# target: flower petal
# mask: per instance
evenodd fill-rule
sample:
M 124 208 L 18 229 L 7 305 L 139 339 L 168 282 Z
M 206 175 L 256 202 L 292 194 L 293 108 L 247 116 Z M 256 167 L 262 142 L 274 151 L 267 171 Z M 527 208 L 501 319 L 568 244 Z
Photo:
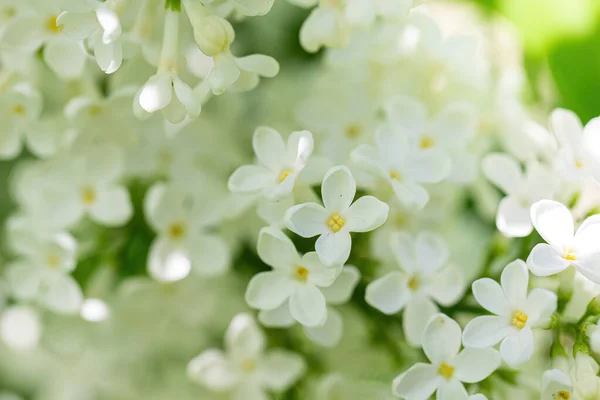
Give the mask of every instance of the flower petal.
M 532 205 L 530 210 L 532 223 L 538 232 L 548 244 L 559 247 L 564 247 L 570 245 L 574 235 L 574 223 L 573 218 L 568 208 L 562 204 L 558 202 L 550 200 L 540 200 Z
M 200 114 L 201 110 L 201 103 L 197 97 L 192 89 L 179 78 L 175 77 L 173 80 L 173 87 L 175 94 L 179 101 L 184 107 L 189 117 L 194 118 Z
M 334 166 L 326 174 L 323 180 L 322 187 L 322 196 L 325 207 L 328 212 L 345 212 L 350 206 L 354 198 L 356 191 L 356 183 L 349 169 L 344 166 Z
M 165 73 L 159 73 L 147 79 L 149 80 L 142 86 L 139 95 L 139 104 L 143 110 L 149 113 L 153 113 L 168 106 L 171 101 L 173 93 L 172 84 L 172 79 L 170 75 Z
M 513 329 L 507 317 L 501 316 L 490 316 L 486 315 L 477 317 L 470 321 L 466 326 L 463 333 L 463 342 L 465 347 L 480 348 L 485 348 L 494 346 L 507 336 Z
M 502 359 L 499 352 L 492 348 L 479 349 L 471 348 L 467 348 L 462 350 L 454 360 L 455 373 L 457 379 L 463 382 L 470 383 L 478 382 L 486 378 L 494 372 L 500 365 Z
M 58 313 L 70 314 L 78 312 L 83 301 L 83 295 L 81 289 L 75 280 L 70 275 L 56 274 L 48 281 L 46 281 L 45 289 L 47 289 L 40 294 L 40 301 L 51 310 Z
M 256 359 L 262 354 L 266 346 L 266 339 L 264 333 L 250 314 L 244 313 L 236 315 L 232 320 L 225 334 L 225 348 L 229 356 L 235 360 Z
M 448 260 L 449 253 L 446 243 L 438 236 L 430 232 L 422 232 L 417 238 L 415 244 L 415 249 L 418 265 L 428 276 L 440 270 Z
M 324 297 L 320 290 L 313 284 L 307 283 L 308 284 L 296 285 L 296 288 L 290 298 L 290 311 L 293 317 L 301 324 L 305 326 L 316 326 L 320 324 L 325 320 L 327 313 L 326 302 Z
M 515 308 L 522 307 L 527 297 L 527 292 L 529 279 L 529 275 L 526 264 L 522 260 L 518 259 L 508 264 L 504 269 L 501 275 L 501 285 L 508 301 Z
M 245 296 L 246 301 L 250 307 L 259 309 L 268 310 L 274 309 L 278 307 L 292 295 L 295 285 L 295 283 L 288 274 L 284 274 L 279 272 L 261 272 L 253 277 L 250 281 L 247 288 Z
M 441 383 L 441 377 L 437 374 L 437 370 L 433 365 L 421 363 L 417 363 L 406 372 L 394 379 L 392 387 L 395 395 L 405 399 L 418 400 L 425 400 L 431 397 Z
M 236 385 L 238 378 L 233 369 L 229 361 L 220 349 L 208 349 L 190 361 L 187 366 L 187 374 L 193 380 L 213 390 L 218 391 L 227 390 L 232 388 Z
M 286 301 L 276 308 L 271 310 L 260 310 L 258 318 L 261 324 L 267 327 L 278 328 L 289 328 L 296 324 L 295 320 L 292 316 L 289 309 L 289 303 Z
M 306 369 L 306 365 L 303 359 L 298 354 L 288 351 L 280 349 L 275 349 L 267 352 L 257 366 L 259 371 L 260 379 L 264 384 L 268 388 L 275 391 L 283 391 L 289 388 L 299 379 Z
M 399 201 L 407 208 L 415 208 L 418 210 L 422 209 L 429 201 L 429 193 L 424 187 L 414 182 L 405 180 L 401 181 L 391 179 L 392 188 Z
M 65 38 L 56 37 L 46 42 L 43 55 L 45 61 L 52 71 L 64 79 L 73 79 L 79 77 L 83 72 L 85 64 L 86 55 L 78 42 Z
M 532 250 L 527 259 L 527 264 L 532 273 L 537 276 L 547 276 L 559 273 L 571 265 L 571 261 L 565 259 L 562 255 L 556 248 L 544 243 L 538 243 Z
M 474 282 L 472 286 L 473 295 L 481 306 L 490 312 L 497 315 L 508 316 L 512 311 L 508 300 L 503 290 L 499 284 L 493 280 L 488 278 L 483 278 Z
M 337 265 L 343 265 L 348 259 L 352 245 L 350 233 L 344 230 L 335 233 L 333 232 L 325 232 L 318 238 L 315 244 L 315 249 L 322 263 L 328 266 Z
M 527 326 L 534 327 L 544 327 L 549 321 L 550 316 L 557 310 L 557 295 L 552 291 L 540 288 L 535 288 L 527 295 L 526 304 L 523 311 L 528 315 Z
M 321 290 L 325 297 L 328 304 L 338 305 L 346 303 L 350 298 L 356 286 L 360 280 L 360 272 L 355 266 L 345 266 L 333 284 L 327 287 L 322 288 Z
M 553 131 L 562 146 L 572 151 L 579 148 L 580 141 L 583 130 L 583 127 L 581 121 L 577 115 L 572 111 L 560 108 L 556 108 L 551 114 L 550 119 L 550 123 Z
M 443 269 L 435 274 L 431 280 L 424 284 L 423 290 L 425 290 L 431 298 L 435 300 L 439 304 L 445 306 L 450 306 L 454 304 L 459 300 L 465 289 L 465 280 L 460 270 L 457 266 L 452 264 Z
M 523 177 L 522 171 L 520 166 L 514 158 L 504 153 L 491 153 L 484 158 L 482 162 L 482 170 L 485 176 L 495 185 L 507 194 L 511 194 L 515 193 Z
M 366 288 L 365 299 L 368 304 L 380 311 L 389 315 L 397 313 L 403 308 L 410 297 L 410 292 L 407 286 L 407 279 L 405 275 L 399 272 L 392 272 L 370 283 Z
M 310 202 L 294 206 L 287 210 L 285 217 L 286 227 L 293 232 L 303 237 L 308 238 L 325 233 L 327 229 L 326 220 L 328 217 L 327 211 L 320 204 Z
M 530 217 L 530 206 L 524 206 L 519 200 L 514 197 L 509 196 L 502 199 L 499 205 L 496 218 L 496 223 L 498 230 L 508 237 L 523 237 L 527 236 L 531 233 L 533 228 Z
M 231 259 L 231 252 L 226 242 L 220 237 L 213 235 L 199 235 L 189 239 L 186 243 L 186 247 L 194 270 L 201 276 L 213 276 L 222 275 L 229 267 Z
M 508 365 L 515 367 L 530 359 L 533 352 L 533 332 L 527 327 L 524 328 L 509 335 L 507 337 L 502 343 L 500 347 L 500 353 Z
M 256 165 L 243 165 L 235 170 L 228 180 L 228 189 L 232 192 L 258 192 L 275 183 L 274 177 L 271 171 L 262 166 Z
M 410 178 L 412 180 L 419 183 L 437 183 L 448 177 L 451 171 L 451 160 L 448 152 L 441 149 L 427 149 L 425 150 L 421 150 L 412 155 L 409 163 L 406 169 L 406 173 Z
M 384 108 L 387 116 L 390 120 L 391 126 L 402 135 L 415 135 L 421 133 L 425 127 L 428 112 L 426 105 L 422 102 L 414 98 L 406 96 L 396 96 L 385 103 Z
M 123 58 L 122 47 L 120 41 L 113 42 L 108 44 L 101 41 L 98 39 L 94 45 L 94 53 L 98 66 L 107 74 L 111 74 L 117 71 L 122 64 Z
M 96 190 L 97 197 L 91 206 L 89 211 L 93 219 L 98 222 L 108 226 L 120 226 L 126 223 L 131 217 L 133 213 L 133 206 L 130 199 L 129 193 L 124 187 L 118 186 L 107 188 L 103 190 Z
M 352 232 L 367 232 L 375 229 L 382 225 L 386 221 L 390 207 L 385 203 L 372 196 L 363 196 L 351 205 L 348 211 L 345 215 L 347 218 L 347 229 Z
M 390 242 L 392 251 L 399 266 L 404 270 L 408 272 L 415 272 L 419 270 L 417 262 L 416 248 L 416 244 L 412 237 L 407 232 L 393 232 L 390 236 Z
M 242 70 L 258 74 L 258 75 L 270 78 L 275 77 L 279 72 L 280 68 L 278 62 L 272 57 L 260 54 L 253 54 L 245 57 L 236 58 L 236 63 Z M 263 2 L 266 0 L 258 0 Z
M 437 365 L 443 362 L 448 362 L 454 359 L 460 350 L 461 344 L 461 329 L 457 322 L 445 315 L 440 313 L 430 318 L 423 332 L 423 337 L 422 342 L 423 346 L 423 350 L 428 358 L 433 364 Z
M 337 345 L 341 339 L 343 331 L 343 321 L 341 315 L 335 310 L 331 308 L 327 308 L 327 317 L 323 325 L 312 327 L 304 327 L 305 334 L 315 342 L 324 347 L 333 347 Z
M 175 246 L 166 239 L 160 237 L 152 243 L 148 257 L 147 268 L 149 275 L 158 282 L 174 282 L 186 278 L 189 274 L 191 270 L 191 261 L 187 252 Z
M 421 294 L 419 294 L 412 297 L 407 303 L 403 315 L 403 327 L 407 340 L 407 342 L 413 346 L 420 346 L 423 339 L 423 332 L 431 317 L 438 312 L 438 307 L 429 298 Z
M 467 392 L 460 380 L 454 378 L 447 381 L 443 381 L 440 386 L 438 390 L 436 395 L 436 399 L 443 400 L 467 400 L 468 396 Z
M 337 267 L 327 266 L 322 263 L 316 252 L 310 252 L 305 254 L 304 254 L 300 261 L 300 265 L 308 270 L 308 279 L 307 281 L 317 286 L 325 288 L 334 283 L 341 272 L 342 268 L 341 266 Z
M 261 126 L 255 130 L 252 142 L 254 151 L 257 157 L 258 161 L 267 167 L 271 170 L 279 171 L 285 167 L 286 147 L 280 133 L 273 129 L 265 126 Z
M 281 269 L 285 271 L 290 271 L 292 267 L 300 262 L 300 257 L 291 239 L 276 228 L 267 227 L 260 230 L 257 248 L 258 254 L 262 261 L 273 268 L 277 269 Z

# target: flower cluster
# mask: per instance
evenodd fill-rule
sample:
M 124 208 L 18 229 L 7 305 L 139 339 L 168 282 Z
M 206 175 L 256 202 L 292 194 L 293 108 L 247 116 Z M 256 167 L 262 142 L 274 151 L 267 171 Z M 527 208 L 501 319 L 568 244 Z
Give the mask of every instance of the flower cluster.
M 308 399 L 503 400 L 600 400 L 600 118 L 583 123 L 574 112 L 561 108 L 531 111 L 518 96 L 522 73 L 516 41 L 503 21 L 492 21 L 504 36 L 498 38 L 483 29 L 492 24 L 460 5 L 412 0 L 0 0 L 0 112 L 4 126 L 0 134 L 0 344 L 1 400 L 18 400 L 39 394 L 44 400 L 133 399 L 224 400 Z M 467 29 L 448 28 L 454 13 L 462 13 Z M 547 128 L 531 115 L 549 114 Z

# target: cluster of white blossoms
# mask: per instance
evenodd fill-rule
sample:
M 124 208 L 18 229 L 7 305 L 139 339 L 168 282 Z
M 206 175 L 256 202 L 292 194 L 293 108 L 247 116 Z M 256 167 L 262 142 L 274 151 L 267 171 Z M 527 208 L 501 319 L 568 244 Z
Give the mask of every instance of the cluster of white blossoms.
M 517 40 L 503 21 L 482 20 L 473 9 L 459 4 L 401 0 L 0 0 L 0 223 L 0 390 L 0 400 L 200 399 L 421 400 L 600 400 L 600 139 L 600 118 L 584 124 L 574 112 L 562 108 L 530 110 L 520 101 L 523 74 Z M 549 114 L 549 124 L 530 116 Z

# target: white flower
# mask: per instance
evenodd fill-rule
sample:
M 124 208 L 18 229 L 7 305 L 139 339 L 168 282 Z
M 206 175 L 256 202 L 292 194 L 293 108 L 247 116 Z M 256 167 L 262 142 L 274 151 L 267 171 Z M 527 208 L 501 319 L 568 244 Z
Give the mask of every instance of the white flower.
M 402 271 L 392 272 L 372 282 L 367 286 L 365 298 L 367 303 L 386 314 L 395 314 L 404 308 L 403 319 L 403 328 L 408 342 L 414 345 L 420 345 L 424 327 L 432 316 L 439 311 L 433 300 L 445 306 L 450 306 L 457 301 L 463 290 L 464 284 L 463 279 L 458 269 L 451 265 L 446 266 L 448 259 L 448 250 L 446 244 L 436 235 L 425 232 L 418 235 L 415 241 L 407 232 L 392 234 L 390 242 L 397 263 Z
M 568 180 L 579 180 L 592 177 L 600 181 L 600 143 L 598 140 L 600 133 L 600 119 L 596 118 L 591 120 L 584 128 L 579 118 L 574 112 L 560 108 L 553 111 L 550 118 L 552 129 L 558 140 L 560 145 L 556 160 L 556 169 Z
M 61 27 L 64 34 L 75 40 L 81 40 L 88 39 L 89 46 L 93 50 L 96 61 L 101 69 L 108 74 L 115 72 L 121 65 L 123 58 L 121 39 L 122 30 L 118 13 L 110 7 L 124 1 L 101 2 L 92 0 L 90 1 L 80 1 L 76 7 L 67 7 L 67 11 L 63 11 L 56 19 L 57 25 Z
M 375 138 L 376 146 L 364 145 L 358 147 L 351 155 L 353 161 L 358 165 L 378 177 L 386 180 L 391 186 L 399 200 L 407 207 L 422 209 L 429 200 L 429 192 L 420 184 L 425 183 L 437 183 L 446 178 L 450 172 L 451 166 L 450 160 L 441 150 L 433 148 L 416 151 L 410 148 L 410 139 L 406 136 L 384 128 L 377 131 Z
M 62 29 L 57 23 L 57 18 L 61 12 L 60 1 L 29 0 L 27 11 L 10 20 L 5 26 L 1 41 L 4 46 L 33 53 L 43 46 L 43 59 L 52 71 L 64 79 L 73 79 L 80 76 L 84 70 L 86 55 L 81 43 L 68 37 L 61 33 Z
M 15 350 L 30 350 L 36 347 L 40 339 L 41 333 L 41 324 L 39 314 L 31 308 L 26 306 L 13 306 L 5 309 L 0 317 L 0 337 L 7 346 Z
M 292 132 L 287 141 L 287 147 L 283 141 L 280 134 L 272 128 L 264 127 L 258 127 L 255 132 L 253 138 L 253 148 L 258 160 L 258 165 L 244 165 L 235 170 L 229 179 L 228 186 L 232 192 L 249 193 L 262 193 L 269 199 L 276 200 L 290 195 L 300 174 L 306 165 L 308 159 L 312 153 L 314 144 L 311 132 L 307 131 L 300 131 Z
M 7 281 L 12 292 L 19 299 L 36 301 L 54 312 L 63 313 L 74 313 L 79 311 L 83 297 L 80 287 L 77 282 L 68 274 L 74 270 L 76 263 L 76 243 L 73 237 L 65 232 L 60 232 L 51 234 L 46 232 L 35 232 L 18 226 L 18 220 L 11 233 L 16 236 L 13 240 L 19 239 L 19 249 L 24 257 L 10 265 L 6 273 Z
M 499 231 L 508 237 L 524 237 L 529 235 L 533 228 L 530 215 L 530 208 L 533 203 L 543 199 L 553 198 L 557 184 L 554 174 L 536 161 L 532 161 L 527 164 L 526 174 L 522 174 L 520 165 L 509 155 L 497 153 L 486 155 L 483 161 L 482 168 L 486 177 L 508 195 L 500 201 L 496 218 L 496 225 Z
M 205 202 L 203 198 L 180 186 L 157 183 L 148 192 L 145 199 L 145 214 L 150 224 L 158 234 L 151 246 L 148 258 L 148 272 L 155 279 L 161 282 L 171 282 L 186 278 L 193 268 L 199 274 L 205 276 L 219 275 L 225 272 L 229 266 L 230 252 L 226 243 L 219 236 L 205 232 L 208 226 L 215 225 L 220 215 L 214 212 L 214 208 Z
M 333 308 L 329 306 L 327 306 L 326 318 L 322 325 L 312 326 L 303 326 L 306 335 L 315 342 L 326 347 L 332 347 L 337 345 L 341 339 L 343 332 L 343 320 L 341 314 Z M 355 266 L 345 266 L 333 284 L 327 287 L 320 288 L 328 305 L 339 305 L 346 303 L 348 301 L 360 279 L 360 272 Z M 259 321 L 264 325 L 268 327 L 283 328 L 288 328 L 294 325 L 296 321 L 290 310 L 289 299 L 273 310 L 261 310 L 259 314 Z
M 315 245 L 316 252 L 323 263 L 327 265 L 343 265 L 349 257 L 351 246 L 351 239 L 350 232 L 366 232 L 376 229 L 386 221 L 389 209 L 388 205 L 372 196 L 364 196 L 352 203 L 356 193 L 356 184 L 352 175 L 346 166 L 337 166 L 330 169 L 324 177 L 321 190 L 324 207 L 316 203 L 304 203 L 290 208 L 286 214 L 286 226 L 293 232 L 305 238 L 319 236 Z
M 589 355 L 580 352 L 575 355 L 574 359 L 565 360 L 559 357 L 564 370 L 557 368 L 551 370 L 545 371 L 542 377 L 542 387 L 541 400 L 593 400 L 597 399 L 600 392 L 600 378 L 597 376 L 599 368 L 597 362 Z
M 246 293 L 246 301 L 251 307 L 263 310 L 272 310 L 281 306 L 289 298 L 289 312 L 294 319 L 303 325 L 308 326 L 322 325 L 327 317 L 326 299 L 320 288 L 332 285 L 341 271 L 341 266 L 329 267 L 322 264 L 315 252 L 307 253 L 301 257 L 297 252 L 291 240 L 280 231 L 268 227 L 261 230 L 258 242 L 258 254 L 265 263 L 273 268 L 273 271 L 263 272 L 254 276 L 248 285 Z
M 483 380 L 496 370 L 500 364 L 500 356 L 496 350 L 491 348 L 481 349 L 466 348 L 459 352 L 461 345 L 461 330 L 459 325 L 453 320 L 442 314 L 437 314 L 431 318 L 423 332 L 423 349 L 431 364 L 419 363 L 414 365 L 407 371 L 396 378 L 393 383 L 393 390 L 396 395 L 408 400 L 427 400 L 436 392 L 436 400 L 465 400 L 469 397 L 462 382 L 473 383 Z
M 527 263 L 533 274 L 540 276 L 547 276 L 559 273 L 570 266 L 574 266 L 580 273 L 592 281 L 600 284 L 600 248 L 598 244 L 598 237 L 600 237 L 600 218 L 596 215 L 587 218 L 575 232 L 573 218 L 567 207 L 555 201 L 547 200 L 541 200 L 531 206 L 531 218 L 533 226 L 547 243 L 540 243 L 535 246 L 527 259 Z
M 239 314 L 233 318 L 225 336 L 225 353 L 218 349 L 208 349 L 189 362 L 187 370 L 191 379 L 216 392 L 230 392 L 233 399 L 264 399 L 269 398 L 265 391 L 284 391 L 293 385 L 305 371 L 305 364 L 302 358 L 296 354 L 282 349 L 275 349 L 265 352 L 266 340 L 263 333 L 249 314 Z
M 413 98 L 405 96 L 395 96 L 386 102 L 384 106 L 389 127 L 397 132 L 410 138 L 410 146 L 414 149 L 439 149 L 438 157 L 450 158 L 451 170 L 449 177 L 454 181 L 461 182 L 469 182 L 473 180 L 477 169 L 473 155 L 467 151 L 467 146 L 475 134 L 478 121 L 474 106 L 468 102 L 457 101 L 449 103 L 434 115 L 430 115 L 427 105 Z
M 42 96 L 30 85 L 26 83 L 20 83 L 15 85 L 0 95 L 0 117 L 3 122 L 3 129 L 0 135 L 0 159 L 14 158 L 20 153 L 22 148 L 23 136 L 30 142 L 35 142 L 36 136 L 32 133 L 36 128 L 33 123 L 38 120 L 42 112 L 43 102 Z
M 463 342 L 466 347 L 483 348 L 494 346 L 501 341 L 500 352 L 504 360 L 511 366 L 516 366 L 530 359 L 533 352 L 534 344 L 533 330 L 542 329 L 548 324 L 551 314 L 556 311 L 557 303 L 556 294 L 548 290 L 536 288 L 527 293 L 529 278 L 526 264 L 521 260 L 516 260 L 506 266 L 501 275 L 501 285 L 488 278 L 479 279 L 473 283 L 473 293 L 479 304 L 494 315 L 477 317 L 468 323 L 463 334 Z

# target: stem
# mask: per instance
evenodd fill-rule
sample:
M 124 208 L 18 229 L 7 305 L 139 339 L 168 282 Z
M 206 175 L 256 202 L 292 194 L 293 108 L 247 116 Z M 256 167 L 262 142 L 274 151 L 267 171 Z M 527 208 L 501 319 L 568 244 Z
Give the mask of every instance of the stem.
M 143 0 L 133 28 L 132 30 L 135 35 L 143 39 L 148 39 L 151 35 L 153 28 L 154 24 L 153 24 L 156 14 L 157 9 L 156 5 L 155 0 Z
M 130 3 L 130 0 L 106 0 L 105 5 L 119 15 L 123 15 L 122 14 Z
M 166 0 L 165 5 L 165 9 L 168 10 L 175 12 L 180 12 L 181 10 L 181 0 Z
M 179 12 L 167 11 L 165 16 L 164 33 L 162 47 L 158 69 L 158 73 L 165 72 L 176 72 L 177 70 L 179 36 Z

